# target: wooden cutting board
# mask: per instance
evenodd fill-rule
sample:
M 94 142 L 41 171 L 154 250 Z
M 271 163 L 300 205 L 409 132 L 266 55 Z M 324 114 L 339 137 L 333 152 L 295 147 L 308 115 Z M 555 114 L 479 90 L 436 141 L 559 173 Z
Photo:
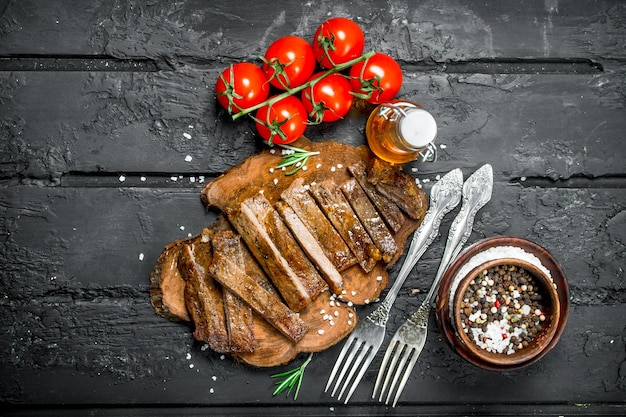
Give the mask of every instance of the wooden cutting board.
M 301 352 L 319 352 L 341 341 L 356 327 L 358 320 L 355 306 L 376 302 L 381 293 L 389 284 L 388 270 L 402 254 L 408 237 L 416 230 L 421 222 L 407 218 L 403 226 L 394 236 L 399 249 L 397 255 L 387 264 L 381 261 L 367 274 L 356 264 L 342 272 L 344 292 L 338 297 L 328 291 L 324 292 L 300 313 L 300 317 L 306 322 L 309 329 L 305 336 L 297 343 L 290 341 L 255 313 L 254 322 L 254 332 L 259 347 L 252 353 L 238 353 L 232 355 L 238 360 L 255 367 L 272 367 L 287 363 Z M 338 186 L 352 177 L 346 167 L 359 161 L 369 162 L 373 155 L 366 146 L 355 147 L 332 141 L 312 142 L 303 137 L 292 145 L 297 147 L 319 153 L 308 160 L 305 168 L 292 175 L 286 175 L 285 171 L 274 168 L 282 161 L 281 148 L 268 149 L 248 158 L 208 184 L 201 193 L 202 202 L 209 208 L 224 212 L 238 207 L 242 201 L 261 192 L 273 204 L 278 201 L 282 192 L 297 178 L 303 178 L 306 184 L 332 178 Z M 181 296 L 184 283 L 179 274 L 173 273 L 161 276 L 160 271 L 172 271 L 176 268 L 174 255 L 166 250 L 157 263 L 151 277 L 151 298 L 156 312 L 170 319 L 189 320 L 187 314 L 180 314 Z M 183 241 L 167 245 L 170 249 Z M 166 299 L 172 306 L 165 305 Z

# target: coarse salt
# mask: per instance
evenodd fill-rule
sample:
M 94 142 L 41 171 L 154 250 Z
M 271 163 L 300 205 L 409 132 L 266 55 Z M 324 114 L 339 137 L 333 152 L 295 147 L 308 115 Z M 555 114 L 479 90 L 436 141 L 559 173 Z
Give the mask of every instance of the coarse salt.
M 185 132 L 184 134 L 183 132 L 183 136 L 187 139 L 191 139 L 192 137 L 189 133 Z
M 187 155 L 185 158 L 186 163 L 187 162 L 191 162 L 193 158 L 192 157 L 191 155 Z
M 124 182 L 126 179 L 127 178 L 123 175 L 120 175 L 119 178 L 119 182 Z
M 141 253 L 139 255 L 139 260 L 142 261 L 144 260 L 144 255 L 145 254 Z

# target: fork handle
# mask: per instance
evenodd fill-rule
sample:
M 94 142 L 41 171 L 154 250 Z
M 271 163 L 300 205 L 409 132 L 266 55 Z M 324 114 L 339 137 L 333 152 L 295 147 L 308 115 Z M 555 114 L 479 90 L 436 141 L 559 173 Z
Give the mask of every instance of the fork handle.
M 417 262 L 437 236 L 439 232 L 439 227 L 444 216 L 458 205 L 461 200 L 462 173 L 457 168 L 447 175 L 452 174 L 457 181 L 445 182 L 441 189 L 436 190 L 439 195 L 433 196 L 434 198 L 423 220 L 415 234 L 411 242 L 406 258 L 394 283 L 388 292 L 380 307 L 389 311 L 395 300 L 404 282 Z

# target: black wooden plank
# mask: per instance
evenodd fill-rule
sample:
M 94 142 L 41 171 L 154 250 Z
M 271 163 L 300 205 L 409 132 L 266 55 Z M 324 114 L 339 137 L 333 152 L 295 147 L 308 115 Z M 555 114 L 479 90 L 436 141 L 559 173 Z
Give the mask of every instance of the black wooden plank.
M 223 109 L 217 109 L 213 94 L 217 71 L 205 71 L 186 66 L 174 71 L 151 73 L 112 73 L 32 72 L 0 73 L 4 100 L 1 113 L 0 175 L 57 180 L 69 173 L 145 175 L 156 174 L 195 176 L 220 173 L 263 147 L 250 120 L 232 121 Z M 439 171 L 456 166 L 471 166 L 483 161 L 490 161 L 496 170 L 509 179 L 536 177 L 554 180 L 581 177 L 619 176 L 626 172 L 626 148 L 621 145 L 626 124 L 624 116 L 624 66 L 603 73 L 571 75 L 557 74 L 536 75 L 528 74 L 439 74 L 407 73 L 400 96 L 421 103 L 435 115 L 439 125 L 439 163 L 411 166 L 429 171 Z M 355 111 L 342 121 L 308 128 L 306 135 L 315 140 L 333 139 L 357 145 L 365 142 L 363 131 L 367 114 Z
M 6 185 L 0 205 L 3 243 L 0 255 L 3 302 L 0 307 L 1 350 L 10 353 L 0 358 L 0 400 L 15 404 L 104 404 L 108 405 L 169 404 L 190 404 L 254 406 L 292 404 L 292 400 L 271 397 L 273 382 L 268 376 L 297 364 L 302 358 L 280 369 L 252 369 L 204 349 L 201 344 L 192 341 L 188 325 L 172 323 L 156 315 L 148 301 L 148 274 L 165 243 L 196 233 L 215 217 L 199 203 L 199 189 L 112 188 L 79 188 Z M 625 260 L 624 209 L 625 189 L 597 189 L 535 188 L 496 182 L 492 201 L 479 213 L 470 242 L 500 233 L 527 237 L 548 248 L 563 265 L 571 286 L 573 308 L 568 326 L 559 345 L 540 362 L 524 370 L 501 373 L 485 372 L 466 363 L 444 344 L 431 318 L 431 336 L 406 389 L 408 405 L 435 404 L 450 405 L 532 401 L 536 403 L 611 403 L 623 400 L 624 323 L 617 318 L 626 316 L 623 282 Z M 391 334 L 405 315 L 413 310 L 422 296 L 411 291 L 416 287 L 423 294 L 432 280 L 442 252 L 442 238 L 438 240 L 419 263 L 399 296 L 389 328 Z M 298 401 L 308 406 L 340 406 L 321 392 L 340 345 L 316 355 Z M 355 394 L 354 405 L 374 404 L 369 398 L 376 370 L 376 362 Z M 563 380 L 585 381 L 584 385 L 561 384 Z M 446 218 L 441 231 L 445 233 L 452 219 Z M 373 306 L 359 310 L 365 315 Z
M 319 24 L 330 16 L 347 16 L 359 22 L 368 36 L 368 47 L 390 53 L 402 61 L 431 63 L 499 57 L 510 58 L 552 58 L 623 59 L 625 53 L 620 42 L 626 37 L 626 6 L 619 0 L 596 2 L 581 0 L 563 2 L 527 1 L 523 2 L 499 1 L 478 2 L 447 0 L 432 2 L 408 2 L 366 1 L 342 2 L 324 0 L 292 2 L 284 0 L 269 2 L 246 2 L 189 0 L 182 2 L 136 0 L 116 3 L 55 0 L 43 2 L 6 0 L 0 19 L 0 32 L 4 36 L 0 48 L 0 56 L 16 55 L 105 55 L 120 58 L 137 57 L 158 59 L 175 64 L 180 58 L 208 62 L 224 59 L 247 59 L 260 55 L 273 39 L 290 34 L 311 37 Z

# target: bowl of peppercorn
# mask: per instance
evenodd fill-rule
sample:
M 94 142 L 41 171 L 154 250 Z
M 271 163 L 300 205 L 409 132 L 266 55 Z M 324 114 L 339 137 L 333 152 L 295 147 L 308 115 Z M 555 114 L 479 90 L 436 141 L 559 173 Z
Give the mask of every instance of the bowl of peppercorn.
M 556 345 L 565 327 L 569 311 L 569 292 L 562 268 L 546 249 L 527 239 L 507 236 L 497 236 L 476 242 L 459 255 L 446 271 L 438 291 L 437 308 L 437 321 L 446 340 L 457 353 L 474 365 L 491 370 L 510 370 L 527 366 L 537 361 Z

